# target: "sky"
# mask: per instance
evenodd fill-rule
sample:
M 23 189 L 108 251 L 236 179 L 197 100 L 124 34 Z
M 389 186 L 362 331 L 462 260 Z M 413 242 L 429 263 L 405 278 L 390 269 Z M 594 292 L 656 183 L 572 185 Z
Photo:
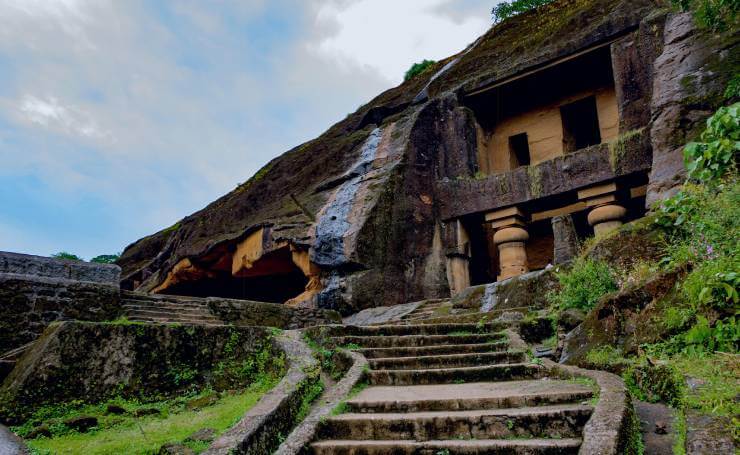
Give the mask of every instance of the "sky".
M 275 156 L 318 135 L 384 90 L 399 84 L 410 65 L 424 59 L 440 59 L 462 50 L 490 26 L 491 0 L 0 0 L 0 250 L 42 255 L 65 251 L 87 258 L 120 252 L 133 241 L 169 226 L 235 188 Z

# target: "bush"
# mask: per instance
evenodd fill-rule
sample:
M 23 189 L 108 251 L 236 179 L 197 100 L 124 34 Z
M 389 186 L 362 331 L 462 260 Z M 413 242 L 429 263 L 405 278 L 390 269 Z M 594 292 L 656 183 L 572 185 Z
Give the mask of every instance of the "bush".
M 623 375 L 623 378 L 627 387 L 631 394 L 640 400 L 653 403 L 658 402 L 664 402 L 672 406 L 677 407 L 681 405 L 684 394 L 684 381 L 682 376 L 674 366 L 667 364 L 660 364 L 654 365 L 643 359 L 642 361 L 628 368 Z
M 90 262 L 96 263 L 107 264 L 114 264 L 120 257 L 120 252 L 119 254 L 107 255 L 100 255 L 95 257 L 90 260 Z
M 78 261 L 82 261 L 84 260 L 80 257 L 74 254 L 62 251 L 51 255 L 52 258 L 62 259 L 69 260 Z
M 575 308 L 586 311 L 592 309 L 601 297 L 618 289 L 613 269 L 605 262 L 589 259 L 579 258 L 573 264 L 571 269 L 555 274 L 560 284 L 560 291 L 547 293 L 547 300 L 561 311 L 571 308 Z
M 707 120 L 707 127 L 700 137 L 700 142 L 689 143 L 684 150 L 685 160 L 689 178 L 701 182 L 710 184 L 716 182 L 736 168 L 736 164 L 740 150 L 740 102 L 733 105 L 721 108 Z
M 492 15 L 494 23 L 497 23 L 514 16 L 552 2 L 554 0 L 514 0 L 510 2 L 502 2 L 492 8 Z
M 404 81 L 407 81 L 429 70 L 432 66 L 436 64 L 436 61 L 426 59 L 421 62 L 413 64 L 409 70 L 405 73 L 404 77 Z

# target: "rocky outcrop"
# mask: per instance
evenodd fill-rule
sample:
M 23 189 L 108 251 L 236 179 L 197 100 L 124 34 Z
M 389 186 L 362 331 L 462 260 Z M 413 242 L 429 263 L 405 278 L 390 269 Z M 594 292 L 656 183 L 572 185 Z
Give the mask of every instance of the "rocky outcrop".
M 652 206 L 657 202 L 675 193 L 685 177 L 683 158 L 683 148 L 687 142 L 695 139 L 704 127 L 704 120 L 724 103 L 723 94 L 729 79 L 740 71 L 740 51 L 738 47 L 740 36 L 738 32 L 717 35 L 697 29 L 690 13 L 668 15 L 665 25 L 663 51 L 655 62 L 654 94 L 651 103 L 652 119 L 651 134 L 653 150 L 652 170 L 647 197 L 647 205 Z
M 305 307 L 334 309 L 345 315 L 367 308 L 449 296 L 448 268 L 447 251 L 460 245 L 449 245 L 449 220 L 483 216 L 485 212 L 527 203 L 532 212 L 546 210 L 549 203 L 569 207 L 578 206 L 578 190 L 607 182 L 630 183 L 623 188 L 633 198 L 641 198 L 650 172 L 649 204 L 669 193 L 668 188 L 681 179 L 676 152 L 717 103 L 720 86 L 734 73 L 737 59 L 736 37 L 696 32 L 688 22 L 688 16 L 671 13 L 660 0 L 560 0 L 496 25 L 463 52 L 437 63 L 432 69 L 375 98 L 322 135 L 278 157 L 235 190 L 173 226 L 127 247 L 120 260 L 124 288 L 176 294 L 264 300 L 254 295 L 235 295 L 247 289 L 277 289 L 270 301 Z M 591 51 L 611 60 L 620 134 L 617 139 L 504 172 L 482 175 L 479 157 L 486 121 L 479 110 L 481 92 L 542 72 Z
M 24 355 L 3 383 L 0 398 L 0 421 L 7 423 L 20 423 L 40 406 L 77 400 L 94 403 L 115 396 L 146 399 L 155 396 L 171 396 L 193 387 L 212 387 L 220 390 L 237 388 L 248 384 L 249 376 L 230 375 L 228 364 L 249 359 L 258 351 L 265 349 L 272 351 L 272 358 L 280 358 L 280 349 L 272 344 L 268 328 L 246 327 L 237 328 L 227 327 L 182 326 L 153 324 L 118 324 L 63 322 L 49 327 L 42 336 Z
M 120 268 L 114 265 L 96 264 L 12 253 L 0 252 L 0 307 L 4 313 L 0 321 L 0 355 L 33 341 L 54 321 L 69 320 L 103 321 L 116 319 L 122 312 L 119 289 Z

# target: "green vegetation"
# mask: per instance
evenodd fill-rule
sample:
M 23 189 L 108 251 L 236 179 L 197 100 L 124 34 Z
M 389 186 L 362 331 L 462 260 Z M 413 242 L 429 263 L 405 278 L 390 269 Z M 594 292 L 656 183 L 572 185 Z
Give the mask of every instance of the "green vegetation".
M 183 443 L 197 452 L 205 450 L 208 444 L 185 441 L 188 436 L 202 428 L 213 428 L 219 435 L 236 423 L 246 411 L 256 404 L 264 393 L 275 384 L 269 383 L 259 383 L 241 392 L 219 396 L 209 390 L 196 395 L 188 395 L 171 400 L 149 403 L 116 399 L 104 404 L 90 405 L 69 404 L 41 409 L 23 426 L 12 429 L 22 436 L 27 436 L 32 431 L 34 422 L 51 422 L 48 426 L 51 436 L 28 440 L 31 449 L 40 454 L 74 453 L 97 454 L 155 454 L 163 444 L 174 442 Z M 76 432 L 61 422 L 78 416 L 95 416 L 99 424 L 85 433 Z M 212 403 L 199 409 L 194 409 L 188 404 L 208 396 L 218 397 Z M 112 404 L 125 410 L 125 414 L 117 415 L 107 411 Z M 151 412 L 154 414 L 136 417 L 137 412 L 142 415 Z
M 421 74 L 425 72 L 435 65 L 436 61 L 426 59 L 421 62 L 413 64 L 409 70 L 405 73 L 404 77 L 404 81 L 408 81 Z
M 740 3 L 736 0 L 672 0 L 673 4 L 685 11 L 692 11 L 698 24 L 702 27 L 711 29 L 715 31 L 721 31 L 733 28 L 737 26 L 737 16 L 740 11 Z
M 52 258 L 69 260 L 76 261 L 82 261 L 84 260 L 80 257 L 74 254 L 67 252 L 63 251 L 51 255 Z
M 548 293 L 547 299 L 559 312 L 567 309 L 574 308 L 586 311 L 592 309 L 601 297 L 618 289 L 614 270 L 607 263 L 581 257 L 576 259 L 570 269 L 559 271 L 556 275 L 561 287 L 560 291 Z
M 494 23 L 497 23 L 509 18 L 550 3 L 554 0 L 513 0 L 509 2 L 502 2 L 493 7 L 492 12 L 491 12 Z
M 90 260 L 90 262 L 95 263 L 108 264 L 112 264 L 116 262 L 120 257 L 122 253 L 116 253 L 118 254 L 100 255 L 95 257 Z

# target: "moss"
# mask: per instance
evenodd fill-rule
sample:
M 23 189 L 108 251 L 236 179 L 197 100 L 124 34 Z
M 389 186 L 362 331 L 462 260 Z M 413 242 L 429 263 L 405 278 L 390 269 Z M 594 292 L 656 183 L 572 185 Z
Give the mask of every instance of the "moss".
M 543 191 L 542 180 L 542 169 L 538 166 L 527 166 L 526 170 L 529 178 L 529 186 L 531 197 L 534 199 L 538 198 L 542 195 Z
M 618 136 L 618 137 L 609 143 L 609 155 L 610 167 L 615 174 L 619 173 L 620 162 L 626 154 L 630 143 L 637 138 L 643 135 L 645 129 L 643 126 L 642 128 L 631 130 Z

